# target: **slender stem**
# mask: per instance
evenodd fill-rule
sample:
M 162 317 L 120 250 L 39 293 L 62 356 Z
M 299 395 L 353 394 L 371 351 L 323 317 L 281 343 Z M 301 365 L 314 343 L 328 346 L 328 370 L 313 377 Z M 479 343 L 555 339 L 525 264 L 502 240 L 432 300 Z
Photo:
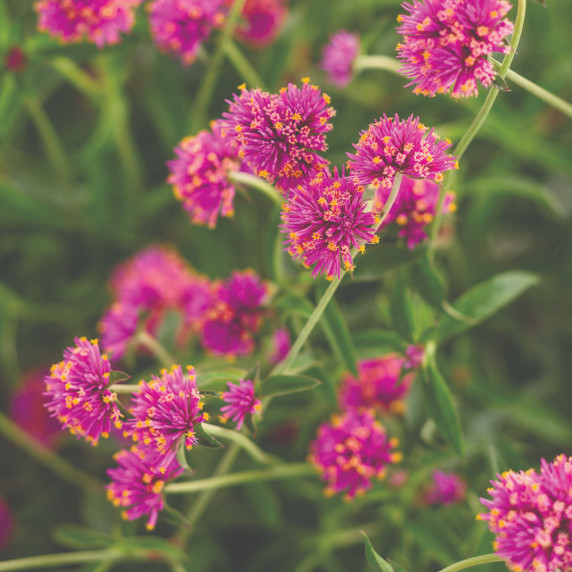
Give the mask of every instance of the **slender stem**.
M 389 196 L 386 202 L 383 206 L 378 222 L 378 230 L 380 229 L 383 223 L 388 216 L 395 201 L 399 192 L 403 175 L 401 172 L 397 172 L 395 175 L 391 191 Z
M 219 41 L 215 54 L 200 88 L 193 106 L 191 123 L 195 132 L 208 115 L 208 110 L 217 81 L 219 77 L 226 49 L 226 45 L 232 37 L 241 12 L 246 0 L 235 0 L 228 15 L 225 27 L 222 32 Z
M 234 171 L 229 174 L 230 181 L 248 186 L 259 191 L 268 197 L 280 207 L 283 203 L 283 199 L 274 186 L 257 176 L 247 173 L 239 171 Z
M 484 564 L 492 563 L 497 562 L 504 562 L 501 558 L 495 554 L 489 554 L 485 555 L 469 558 L 448 566 L 439 572 L 455 572 Z
M 88 551 L 65 553 L 40 555 L 0 562 L 0 572 L 19 570 L 27 570 L 40 568 L 57 567 L 64 565 L 76 564 L 101 561 L 109 559 L 117 559 L 123 556 L 121 553 L 115 550 L 109 549 L 110 550 Z
M 233 486 L 237 485 L 264 481 L 268 481 L 315 475 L 315 470 L 308 463 L 292 463 L 288 464 L 273 465 L 265 469 L 240 472 L 187 482 L 173 483 L 166 486 L 164 490 L 166 493 L 179 494 L 184 494 L 199 491 Z
M 140 330 L 136 335 L 133 341 L 135 345 L 139 344 L 150 350 L 161 363 L 165 367 L 169 368 L 176 363 L 175 359 L 164 347 L 159 341 L 144 330 Z
M 8 418 L 5 414 L 0 413 L 0 433 L 17 446 L 24 450 L 37 461 L 41 463 L 58 475 L 67 481 L 91 493 L 103 491 L 102 485 L 98 480 L 79 470 L 51 450 L 44 446 Z
M 87 73 L 80 68 L 74 61 L 66 57 L 58 56 L 47 62 L 72 84 L 88 97 L 95 99 L 101 95 L 102 90 L 102 86 Z
M 108 389 L 113 392 L 119 394 L 130 394 L 139 391 L 139 386 L 136 384 L 112 384 Z
M 226 439 L 234 443 L 240 447 L 256 461 L 265 464 L 273 463 L 274 459 L 267 454 L 243 434 L 237 431 L 206 423 L 202 423 L 202 425 L 209 434 L 216 438 Z
M 264 82 L 256 70 L 231 38 L 230 37 L 224 47 L 225 53 L 239 74 L 248 85 L 254 87 L 258 87 L 264 90 L 265 86 Z
M 353 72 L 356 74 L 364 70 L 373 69 L 389 71 L 398 74 L 398 70 L 401 68 L 401 64 L 397 59 L 383 55 L 361 55 L 356 58 L 353 65 Z

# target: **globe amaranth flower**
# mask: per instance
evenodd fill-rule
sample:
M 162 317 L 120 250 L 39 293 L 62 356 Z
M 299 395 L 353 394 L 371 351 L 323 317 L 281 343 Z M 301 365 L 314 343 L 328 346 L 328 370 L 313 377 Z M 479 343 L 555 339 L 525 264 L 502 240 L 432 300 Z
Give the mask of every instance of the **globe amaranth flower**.
M 230 382 L 227 383 L 228 391 L 221 392 L 220 396 L 225 404 L 221 409 L 222 415 L 221 417 L 223 421 L 231 420 L 237 422 L 236 429 L 240 430 L 247 415 L 251 415 L 260 410 L 262 404 L 260 400 L 255 398 L 255 389 L 252 381 L 240 379 L 238 385 Z
M 327 279 L 340 278 L 342 263 L 346 272 L 355 268 L 351 250 L 355 248 L 363 252 L 366 244 L 378 243 L 379 238 L 375 233 L 378 220 L 375 213 L 366 211 L 366 203 L 363 198 L 363 188 L 358 186 L 349 177 L 341 176 L 335 170 L 333 175 L 321 172 L 312 180 L 292 190 L 287 201 L 283 204 L 281 231 L 287 235 L 285 242 L 286 250 L 296 259 L 300 259 L 306 268 L 313 267 L 312 276 L 316 277 L 323 274 Z
M 139 390 L 133 395 L 130 409 L 133 419 L 126 421 L 126 433 L 130 435 L 136 443 L 140 443 L 147 447 L 154 448 L 160 453 L 164 454 L 177 449 L 182 440 L 188 450 L 197 442 L 194 429 L 196 425 L 208 419 L 208 414 L 202 412 L 204 403 L 196 385 L 196 373 L 190 365 L 184 375 L 180 365 L 175 365 L 170 371 L 162 370 L 160 378 L 153 375 L 150 382 L 140 381 Z
M 431 475 L 432 481 L 425 493 L 423 501 L 429 505 L 441 505 L 446 506 L 458 503 L 465 497 L 466 489 L 466 484 L 460 476 L 454 473 L 448 473 L 438 470 L 434 470 Z
M 507 53 L 510 49 L 505 38 L 513 32 L 513 24 L 505 17 L 512 5 L 505 0 L 416 0 L 401 6 L 409 13 L 398 17 L 400 24 L 397 30 L 405 39 L 397 45 L 398 56 L 404 64 L 399 72 L 412 80 L 407 86 L 415 85 L 414 93 L 430 96 L 451 91 L 451 96 L 456 98 L 478 95 L 478 82 L 488 88 L 495 78 L 495 72 L 487 57 L 494 52 Z
M 289 330 L 286 328 L 277 328 L 273 333 L 271 345 L 272 349 L 272 352 L 269 359 L 271 363 L 275 364 L 280 362 L 285 359 L 289 352 L 291 347 L 291 339 Z
M 395 222 L 399 227 L 398 236 L 403 237 L 409 249 L 414 248 L 416 244 L 427 239 L 426 227 L 433 221 L 436 214 L 440 195 L 439 185 L 426 179 L 412 179 L 408 177 L 403 177 L 397 197 L 388 215 L 383 222 L 383 227 Z M 454 212 L 456 208 L 454 201 L 454 192 L 447 192 L 442 205 L 441 212 L 446 213 Z M 384 187 L 380 187 L 376 196 L 379 205 L 383 205 L 390 195 L 390 190 Z
M 125 508 L 122 514 L 125 519 L 132 520 L 148 515 L 146 526 L 148 530 L 152 530 L 156 525 L 158 514 L 164 507 L 164 501 L 162 493 L 165 484 L 179 476 L 183 471 L 177 460 L 175 451 L 161 455 L 146 447 L 132 447 L 132 450 L 121 450 L 114 457 L 118 464 L 117 468 L 108 469 L 107 474 L 113 481 L 106 486 L 108 499 L 116 506 Z
M 341 88 L 346 87 L 350 82 L 352 78 L 352 71 L 354 62 L 358 55 L 359 51 L 359 36 L 344 30 L 340 30 L 330 37 L 328 44 L 324 47 L 320 67 L 327 72 L 330 82 Z
M 215 228 L 219 214 L 224 217 L 231 217 L 234 213 L 233 201 L 236 189 L 229 178 L 229 173 L 240 169 L 235 142 L 221 136 L 219 122 L 213 122 L 211 131 L 200 131 L 197 135 L 183 139 L 175 149 L 176 159 L 167 162 L 170 173 L 167 182 L 173 185 L 173 190 L 176 198 L 183 203 L 183 207 L 188 213 L 192 223 Z
M 121 41 L 120 32 L 127 33 L 131 31 L 135 21 L 134 10 L 141 4 L 142 0 L 39 0 L 34 7 L 39 16 L 38 29 L 49 33 L 64 43 L 71 43 L 80 42 L 85 39 L 101 48 L 106 44 L 111 45 Z
M 46 390 L 44 394 L 47 398 L 46 407 L 60 422 L 64 428 L 68 428 L 72 434 L 83 437 L 96 446 L 100 437 L 107 438 L 112 426 L 121 427 L 121 419 L 122 415 L 117 406 L 117 395 L 109 389 L 111 366 L 107 355 L 101 355 L 97 339 L 89 341 L 85 338 L 75 338 L 75 347 L 65 348 L 63 361 L 53 365 L 49 374 L 44 379 Z
M 279 190 L 286 192 L 303 180 L 314 176 L 328 166 L 328 161 L 318 154 L 327 150 L 326 133 L 332 129 L 332 124 L 328 122 L 335 114 L 335 110 L 329 106 L 330 98 L 305 78 L 301 89 L 290 83 L 277 94 L 270 94 L 259 89 L 248 90 L 242 85 L 240 95 L 234 94 L 234 100 L 229 103 L 229 111 L 223 114 L 224 135 L 238 141 L 239 155 L 255 174 L 275 184 Z
M 154 41 L 161 50 L 176 55 L 185 66 L 193 63 L 202 44 L 210 35 L 213 29 L 221 26 L 224 21 L 226 11 L 223 0 L 154 0 L 148 7 L 151 33 Z
M 550 572 L 563 571 L 572 569 L 572 458 L 560 454 L 551 464 L 542 459 L 540 473 L 532 469 L 525 472 L 517 472 L 509 471 L 497 476 L 497 480 L 491 481 L 492 487 L 487 491 L 492 498 L 479 500 L 490 511 L 478 515 L 479 519 L 487 521 L 489 528 L 496 536 L 494 547 L 495 553 L 506 561 L 509 568 L 516 572 L 532 571 L 537 572 Z
M 449 139 L 442 140 L 437 137 L 432 129 L 427 132 L 427 128 L 416 118 L 412 115 L 406 120 L 400 120 L 397 114 L 392 118 L 385 115 L 370 125 L 367 130 L 361 132 L 359 142 L 354 145 L 357 153 L 353 154 L 348 153 L 348 166 L 356 183 L 364 186 L 371 185 L 376 188 L 375 207 L 378 210 L 382 208 L 389 193 L 387 191 L 392 189 L 395 176 L 398 172 L 415 179 L 428 179 L 439 183 L 443 177 L 443 172 L 458 167 L 456 160 L 445 152 L 452 144 Z
M 287 15 L 287 10 L 285 6 L 285 0 L 246 0 L 241 14 L 242 20 L 238 25 L 235 33 L 238 38 L 257 48 L 262 48 L 272 43 L 278 34 L 283 23 Z M 234 0 L 225 0 L 226 4 L 230 6 Z
M 362 360 L 357 363 L 358 371 L 357 378 L 348 373 L 343 377 L 339 393 L 339 402 L 341 409 L 368 407 L 384 413 L 404 413 L 404 400 L 408 393 L 415 376 L 414 372 L 406 373 L 405 368 L 406 357 L 396 353 L 392 353 L 373 359 Z
M 332 495 L 343 491 L 348 500 L 372 487 L 372 479 L 385 477 L 386 466 L 401 460 L 401 454 L 393 452 L 398 440 L 388 439 L 385 429 L 375 418 L 373 411 L 368 409 L 352 409 L 340 414 L 334 414 L 330 423 L 324 423 L 319 428 L 317 437 L 310 445 L 309 461 L 317 467 L 323 480 L 327 482 L 326 495 Z

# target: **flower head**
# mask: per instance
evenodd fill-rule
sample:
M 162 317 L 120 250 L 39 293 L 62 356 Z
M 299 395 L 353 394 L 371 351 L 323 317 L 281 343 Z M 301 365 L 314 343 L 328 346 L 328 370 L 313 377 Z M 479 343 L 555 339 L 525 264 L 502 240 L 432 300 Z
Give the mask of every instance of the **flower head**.
M 430 505 L 441 505 L 445 506 L 457 503 L 464 498 L 466 491 L 466 484 L 456 473 L 446 473 L 435 469 L 432 473 L 432 481 L 424 497 L 424 502 Z
M 370 407 L 385 413 L 402 413 L 404 409 L 404 398 L 408 393 L 414 378 L 414 373 L 408 373 L 404 375 L 404 366 L 406 358 L 398 354 L 388 354 L 378 358 L 358 361 L 358 377 L 356 378 L 347 373 L 343 378 L 339 396 L 339 402 L 342 409 L 365 407 Z
M 13 72 L 22 72 L 26 67 L 28 58 L 26 54 L 19 45 L 11 45 L 7 51 L 4 57 L 4 64 L 6 68 Z
M 235 144 L 230 140 L 221 136 L 219 123 L 214 121 L 211 131 L 200 131 L 196 136 L 184 138 L 175 150 L 176 158 L 167 162 L 170 174 L 166 182 L 173 185 L 174 196 L 181 202 L 188 213 L 192 223 L 215 228 L 218 216 L 231 217 L 234 213 L 233 201 L 236 189 L 229 179 L 229 172 L 239 170 L 238 157 Z
M 480 499 L 482 504 L 490 511 L 477 515 L 479 519 L 487 521 L 489 528 L 496 536 L 494 547 L 496 554 L 506 560 L 510 569 L 516 572 L 526 571 L 549 572 L 563 571 L 572 569 L 572 458 L 559 455 L 551 464 L 542 459 L 540 474 L 532 469 L 525 472 L 517 472 L 509 471 L 497 476 L 488 492 L 493 499 Z
M 272 346 L 273 350 L 269 361 L 274 364 L 280 362 L 286 358 L 291 347 L 290 331 L 286 328 L 279 328 L 274 331 L 272 342 Z
M 89 341 L 85 338 L 75 338 L 75 347 L 68 347 L 64 352 L 64 360 L 52 366 L 50 373 L 44 379 L 46 390 L 44 394 L 47 398 L 46 407 L 60 422 L 64 428 L 68 428 L 72 434 L 84 437 L 95 446 L 101 436 L 107 438 L 112 426 L 121 427 L 121 414 L 116 403 L 117 397 L 115 393 L 109 390 L 111 366 L 107 355 L 101 355 L 97 339 Z
M 134 447 L 130 450 L 121 450 L 114 457 L 119 466 L 106 472 L 113 481 L 106 486 L 108 498 L 114 505 L 127 508 L 122 515 L 129 520 L 133 520 L 149 514 L 146 526 L 149 531 L 155 527 L 159 512 L 165 507 L 162 492 L 165 484 L 180 475 L 183 471 L 178 462 L 174 451 L 161 456 L 152 450 L 142 447 Z
M 222 417 L 225 421 L 229 419 L 237 422 L 236 429 L 240 430 L 247 415 L 252 415 L 261 408 L 262 402 L 255 398 L 255 391 L 253 381 L 240 379 L 238 385 L 228 382 L 228 391 L 221 393 L 221 397 L 226 404 L 221 408 Z
M 398 54 L 403 63 L 401 73 L 412 80 L 408 85 L 415 85 L 414 93 L 430 96 L 450 91 L 453 98 L 474 96 L 478 94 L 478 82 L 489 88 L 495 77 L 495 72 L 487 57 L 494 52 L 506 53 L 510 50 L 505 38 L 513 32 L 513 24 L 505 17 L 512 5 L 505 0 L 481 0 L 469 2 L 465 0 L 414 0 L 413 3 L 405 3 L 401 6 L 409 13 L 398 17 L 400 25 L 396 30 L 404 36 L 404 41 L 397 46 Z
M 377 209 L 381 208 L 385 201 L 385 196 L 392 187 L 397 172 L 415 179 L 428 179 L 439 183 L 443 177 L 443 172 L 457 167 L 455 159 L 445 152 L 451 145 L 451 141 L 438 139 L 431 128 L 427 133 L 427 128 L 411 115 L 407 120 L 400 120 L 397 114 L 392 118 L 385 115 L 370 125 L 367 130 L 362 132 L 358 143 L 354 145 L 357 153 L 348 155 L 349 159 L 348 163 L 352 176 L 358 185 L 372 185 L 377 188 L 375 203 Z
M 225 17 L 225 10 L 223 0 L 155 0 L 148 6 L 151 32 L 155 42 L 160 50 L 174 54 L 186 65 L 193 63 L 202 44 L 210 35 L 213 29 L 222 25 Z
M 242 13 L 243 22 L 238 25 L 236 32 L 239 38 L 255 47 L 261 48 L 273 42 L 279 32 L 287 13 L 285 6 L 285 0 L 246 0 Z M 226 0 L 226 3 L 230 5 L 233 0 Z
M 317 153 L 327 150 L 326 133 L 333 128 L 329 121 L 335 114 L 335 110 L 329 106 L 329 97 L 305 78 L 301 89 L 290 83 L 277 94 L 270 94 L 259 89 L 249 90 L 242 87 L 240 95 L 234 95 L 234 100 L 229 103 L 229 112 L 224 113 L 224 131 L 226 136 L 237 139 L 239 150 L 239 155 L 254 173 L 274 184 L 283 191 L 287 191 L 306 178 L 312 177 L 327 167 L 328 162 Z
M 364 249 L 366 243 L 375 243 L 379 240 L 375 233 L 376 217 L 374 213 L 366 211 L 366 204 L 363 198 L 362 187 L 358 187 L 350 178 L 339 175 L 336 169 L 333 176 L 321 172 L 311 181 L 292 190 L 287 201 L 283 206 L 281 231 L 288 235 L 285 244 L 289 253 L 295 258 L 300 259 L 307 268 L 313 267 L 312 276 L 316 277 L 323 273 L 328 279 L 340 278 L 342 262 L 346 271 L 354 270 L 352 248 Z
M 338 87 L 343 88 L 349 84 L 352 78 L 352 70 L 354 62 L 358 55 L 359 49 L 359 38 L 357 34 L 353 34 L 344 30 L 340 30 L 331 36 L 328 43 L 323 50 L 322 58 L 319 66 L 326 71 L 331 82 Z
M 106 44 L 110 45 L 118 43 L 121 39 L 120 32 L 129 33 L 135 22 L 134 10 L 141 4 L 142 0 L 40 0 L 35 3 L 35 9 L 39 16 L 38 29 L 48 32 L 65 43 L 71 43 L 80 42 L 86 39 L 101 48 Z
M 164 454 L 177 448 L 183 439 L 187 449 L 191 449 L 197 441 L 194 430 L 196 425 L 208 419 L 208 414 L 202 412 L 204 404 L 196 385 L 194 368 L 188 366 L 186 376 L 179 365 L 172 367 L 170 371 L 162 370 L 160 378 L 153 375 L 150 382 L 140 381 L 138 392 L 134 394 L 130 411 L 134 418 L 126 422 L 127 431 L 136 443 L 141 443 L 147 447 L 154 448 L 160 453 Z
M 386 465 L 400 461 L 401 455 L 392 451 L 398 440 L 388 439 L 385 429 L 376 419 L 372 410 L 360 410 L 352 409 L 340 414 L 333 415 L 330 423 L 325 423 L 320 426 L 317 437 L 310 445 L 309 461 L 315 465 L 321 473 L 322 479 L 328 483 L 326 494 L 331 495 L 344 491 L 347 499 L 351 499 L 357 494 L 362 494 L 372 486 L 372 479 L 376 478 L 381 479 L 386 475 Z

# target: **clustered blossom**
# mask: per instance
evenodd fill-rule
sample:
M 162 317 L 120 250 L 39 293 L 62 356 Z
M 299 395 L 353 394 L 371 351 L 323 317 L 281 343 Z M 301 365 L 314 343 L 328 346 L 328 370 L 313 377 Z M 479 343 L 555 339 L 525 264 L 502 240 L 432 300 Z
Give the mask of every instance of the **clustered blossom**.
M 283 206 L 281 231 L 287 235 L 285 243 L 286 248 L 293 257 L 301 260 L 306 268 L 313 267 L 312 276 L 325 275 L 326 279 L 340 278 L 343 261 L 345 272 L 355 269 L 351 249 L 356 248 L 364 252 L 366 244 L 376 244 L 380 238 L 375 234 L 377 219 L 374 213 L 366 211 L 366 204 L 363 198 L 363 188 L 353 183 L 351 179 L 335 172 L 333 176 L 322 172 L 308 183 L 300 185 L 291 191 L 287 201 Z
M 494 545 L 495 554 L 506 560 L 508 567 L 515 572 L 531 571 L 538 572 L 550 572 L 563 571 L 572 569 L 572 457 L 560 455 L 551 463 L 541 460 L 540 474 L 533 469 L 517 472 L 509 471 L 497 476 L 497 480 L 491 482 L 493 486 L 487 490 L 492 499 L 479 499 L 489 512 L 479 514 L 478 518 L 488 522 L 489 529 L 497 536 Z
M 350 82 L 352 78 L 352 71 L 354 62 L 358 55 L 359 49 L 359 38 L 357 34 L 353 34 L 344 30 L 340 30 L 331 36 L 328 43 L 323 50 L 322 58 L 320 62 L 320 67 L 327 72 L 330 82 L 341 88 L 346 87 Z
M 357 153 L 349 155 L 348 166 L 356 183 L 363 186 L 372 185 L 377 189 L 375 200 L 375 209 L 382 209 L 387 190 L 391 190 L 397 172 L 415 179 L 428 179 L 439 183 L 443 177 L 443 172 L 457 167 L 457 161 L 445 152 L 452 144 L 449 139 L 440 140 L 431 128 L 427 133 L 427 127 L 411 115 L 407 120 L 401 120 L 397 114 L 392 118 L 385 115 L 371 125 L 366 130 L 361 132 L 359 142 L 354 145 Z
M 240 95 L 234 94 L 234 99 L 229 104 L 229 111 L 223 114 L 224 134 L 238 142 L 239 156 L 255 174 L 275 184 L 280 191 L 287 192 L 303 180 L 314 177 L 318 172 L 327 168 L 329 162 L 318 154 L 327 150 L 326 133 L 332 129 L 332 124 L 328 122 L 335 114 L 335 110 L 329 106 L 330 98 L 305 78 L 301 89 L 290 83 L 277 94 L 270 94 L 257 88 L 249 90 L 242 86 Z
M 180 365 L 175 365 L 170 371 L 162 370 L 161 377 L 151 376 L 151 382 L 140 381 L 138 392 L 134 394 L 129 412 L 134 416 L 126 424 L 126 433 L 130 435 L 136 443 L 141 443 L 163 454 L 177 449 L 180 442 L 184 441 L 185 447 L 190 450 L 197 441 L 194 430 L 196 425 L 208 419 L 208 414 L 202 412 L 204 403 L 196 385 L 196 375 L 193 367 L 188 367 L 185 376 Z
M 116 403 L 117 395 L 108 389 L 111 384 L 110 378 L 111 366 L 107 355 L 101 355 L 97 339 L 89 341 L 85 338 L 75 338 L 75 347 L 68 347 L 64 352 L 63 361 L 53 365 L 49 374 L 44 379 L 46 388 L 45 395 L 47 399 L 46 406 L 52 416 L 59 420 L 63 427 L 69 429 L 72 434 L 83 437 L 94 445 L 98 443 L 100 437 L 107 438 L 112 426 L 122 427 L 121 414 Z
M 86 39 L 101 48 L 106 44 L 111 45 L 121 41 L 120 32 L 127 33 L 131 31 L 135 21 L 134 10 L 141 4 L 142 0 L 40 0 L 33 5 L 39 16 L 38 28 L 51 34 L 65 43 L 71 43 L 80 42 Z
M 273 42 L 279 32 L 287 14 L 285 5 L 285 0 L 246 0 L 242 12 L 242 22 L 238 25 L 235 33 L 239 38 L 255 47 L 261 48 Z M 234 0 L 225 0 L 227 5 L 231 5 Z
M 221 417 L 223 421 L 231 420 L 237 422 L 236 429 L 240 430 L 247 415 L 251 415 L 260 410 L 262 404 L 260 400 L 255 398 L 255 389 L 252 381 L 240 379 L 238 385 L 230 382 L 227 383 L 228 391 L 221 393 L 221 397 L 225 404 L 221 409 L 222 415 Z
M 114 505 L 126 508 L 123 514 L 126 519 L 133 520 L 149 514 L 146 526 L 149 531 L 155 527 L 159 512 L 165 507 L 162 492 L 165 484 L 180 475 L 183 471 L 178 462 L 174 451 L 160 455 L 144 447 L 134 447 L 130 450 L 121 450 L 114 457 L 119 466 L 106 472 L 113 481 L 106 486 L 108 498 Z
M 155 42 L 160 50 L 176 55 L 184 65 L 189 65 L 195 61 L 198 52 L 203 42 L 208 39 L 213 29 L 221 26 L 224 22 L 226 9 L 222 0 L 155 0 L 148 6 L 151 33 Z
M 403 177 L 395 202 L 383 223 L 384 227 L 394 222 L 400 227 L 398 235 L 404 238 L 409 249 L 428 238 L 425 228 L 432 222 L 436 214 L 439 200 L 440 192 L 438 184 L 425 179 L 412 179 L 408 177 Z M 455 212 L 454 192 L 447 192 L 443 201 L 441 213 Z M 389 189 L 380 186 L 377 195 L 379 202 L 384 205 L 390 193 Z
M 456 473 L 447 473 L 435 469 L 432 473 L 432 481 L 426 492 L 424 499 L 425 503 L 431 505 L 439 505 L 448 506 L 460 502 L 464 498 L 466 491 L 466 483 Z
M 235 193 L 235 187 L 229 179 L 229 174 L 233 171 L 239 170 L 238 154 L 234 142 L 221 136 L 219 122 L 214 122 L 210 131 L 202 130 L 195 136 L 184 138 L 175 149 L 176 159 L 167 162 L 170 173 L 167 182 L 173 185 L 173 190 L 176 198 L 183 203 L 183 207 L 188 213 L 192 223 L 214 228 L 219 215 L 230 218 L 234 213 L 233 201 Z
M 403 63 L 400 72 L 412 80 L 407 86 L 415 85 L 414 93 L 430 96 L 451 91 L 452 97 L 458 98 L 478 95 L 478 81 L 485 87 L 489 87 L 495 78 L 495 72 L 487 57 L 494 52 L 506 53 L 511 49 L 505 39 L 513 32 L 513 25 L 505 16 L 513 6 L 505 0 L 416 0 L 412 3 L 403 3 L 403 8 L 409 13 L 398 17 L 400 25 L 396 30 L 404 36 L 404 41 L 397 46 L 398 54 Z
M 290 331 L 286 328 L 279 328 L 274 331 L 272 342 L 273 350 L 270 357 L 270 362 L 275 364 L 280 362 L 285 359 L 290 350 L 291 346 Z
M 325 492 L 328 495 L 344 492 L 347 499 L 351 499 L 371 488 L 373 478 L 381 479 L 385 477 L 387 465 L 397 462 L 401 459 L 401 454 L 393 451 L 398 440 L 388 438 L 385 429 L 376 419 L 373 411 L 366 409 L 352 409 L 340 414 L 334 414 L 330 423 L 324 423 L 319 427 L 317 437 L 310 445 L 309 461 L 317 467 L 327 485 Z

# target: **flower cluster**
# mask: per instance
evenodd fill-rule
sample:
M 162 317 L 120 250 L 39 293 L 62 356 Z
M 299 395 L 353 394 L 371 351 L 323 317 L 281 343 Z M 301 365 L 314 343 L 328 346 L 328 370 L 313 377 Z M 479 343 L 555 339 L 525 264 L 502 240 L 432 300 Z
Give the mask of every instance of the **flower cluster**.
M 435 469 L 432 473 L 432 482 L 426 491 L 423 501 L 429 505 L 439 505 L 448 506 L 459 502 L 465 497 L 466 489 L 466 484 L 456 473 L 447 473 Z
M 478 518 L 488 522 L 489 529 L 497 536 L 494 545 L 496 554 L 507 561 L 508 566 L 514 571 L 554 572 L 572 569 L 572 458 L 560 454 L 551 464 L 542 459 L 540 473 L 533 469 L 517 472 L 509 471 L 497 476 L 497 480 L 491 482 L 493 487 L 487 490 L 492 499 L 480 499 L 489 512 L 479 514 Z
M 210 131 L 200 131 L 196 136 L 184 138 L 175 150 L 176 158 L 167 162 L 170 173 L 167 182 L 173 185 L 174 194 L 188 213 L 192 223 L 214 228 L 219 215 L 230 218 L 234 213 L 233 201 L 236 189 L 229 179 L 229 173 L 239 169 L 238 155 L 234 141 L 221 137 L 220 122 L 214 122 Z
M 330 98 L 305 78 L 301 89 L 290 83 L 277 94 L 271 94 L 258 89 L 249 90 L 242 86 L 240 95 L 234 94 L 234 99 L 229 104 L 229 111 L 223 114 L 224 135 L 236 139 L 239 150 L 239 156 L 254 173 L 274 184 L 280 190 L 287 192 L 301 181 L 311 178 L 328 166 L 328 161 L 318 154 L 327 150 L 326 133 L 332 129 L 332 124 L 328 122 L 335 114 L 335 110 L 329 106 Z
M 375 234 L 377 219 L 374 213 L 366 211 L 366 204 L 363 198 L 363 188 L 356 185 L 348 177 L 342 176 L 335 170 L 333 176 L 327 173 L 321 172 L 312 180 L 305 184 L 301 184 L 290 192 L 287 202 L 283 206 L 281 231 L 288 235 L 285 243 L 287 251 L 295 258 L 300 259 L 307 268 L 313 267 L 312 276 L 316 277 L 323 274 L 329 279 L 340 278 L 342 261 L 346 272 L 354 269 L 352 249 L 366 250 L 364 245 L 378 243 L 379 237 Z
M 505 38 L 513 32 L 513 24 L 505 17 L 512 6 L 505 0 L 484 0 L 473 2 L 462 0 L 414 0 L 413 4 L 404 2 L 403 7 L 409 13 L 398 17 L 400 24 L 397 30 L 405 39 L 397 47 L 398 54 L 403 63 L 401 73 L 412 80 L 408 85 L 415 85 L 414 93 L 430 96 L 450 91 L 453 98 L 473 96 L 478 94 L 478 82 L 488 88 L 496 76 L 488 57 L 494 52 L 506 53 L 510 50 Z
M 202 44 L 210 35 L 213 29 L 222 25 L 224 21 L 226 11 L 223 0 L 155 0 L 148 6 L 151 33 L 155 42 L 160 50 L 177 55 L 185 66 L 193 63 Z
M 320 62 L 320 67 L 327 72 L 330 82 L 341 88 L 346 87 L 350 82 L 352 78 L 352 70 L 354 62 L 358 55 L 359 49 L 359 38 L 357 34 L 353 34 L 344 30 L 340 30 L 331 36 L 328 43 L 323 50 L 322 58 Z
M 122 427 L 121 414 L 116 403 L 117 397 L 115 393 L 109 390 L 111 367 L 108 357 L 101 354 L 97 340 L 90 341 L 85 338 L 75 338 L 75 347 L 68 347 L 64 352 L 63 361 L 53 365 L 49 374 L 44 379 L 46 388 L 45 395 L 47 399 L 46 406 L 54 418 L 58 419 L 64 428 L 68 428 L 72 434 L 83 437 L 96 446 L 100 437 L 107 438 L 112 426 Z
M 135 21 L 134 10 L 141 4 L 142 0 L 40 0 L 33 5 L 39 16 L 38 29 L 48 32 L 65 43 L 83 42 L 84 38 L 101 48 L 106 44 L 110 45 L 118 43 L 121 39 L 120 32 L 127 33 L 131 31 Z
M 249 380 L 240 379 L 238 385 L 228 382 L 228 391 L 220 393 L 220 395 L 225 404 L 221 409 L 222 414 L 221 419 L 225 422 L 229 419 L 237 423 L 236 429 L 240 430 L 247 415 L 251 415 L 259 411 L 262 405 L 261 401 L 255 398 L 255 390 L 253 382 Z
M 255 47 L 261 48 L 273 42 L 279 32 L 287 13 L 285 5 L 285 0 L 246 0 L 242 12 L 242 21 L 237 28 L 236 34 L 239 38 Z M 232 4 L 233 0 L 225 0 L 227 5 Z

